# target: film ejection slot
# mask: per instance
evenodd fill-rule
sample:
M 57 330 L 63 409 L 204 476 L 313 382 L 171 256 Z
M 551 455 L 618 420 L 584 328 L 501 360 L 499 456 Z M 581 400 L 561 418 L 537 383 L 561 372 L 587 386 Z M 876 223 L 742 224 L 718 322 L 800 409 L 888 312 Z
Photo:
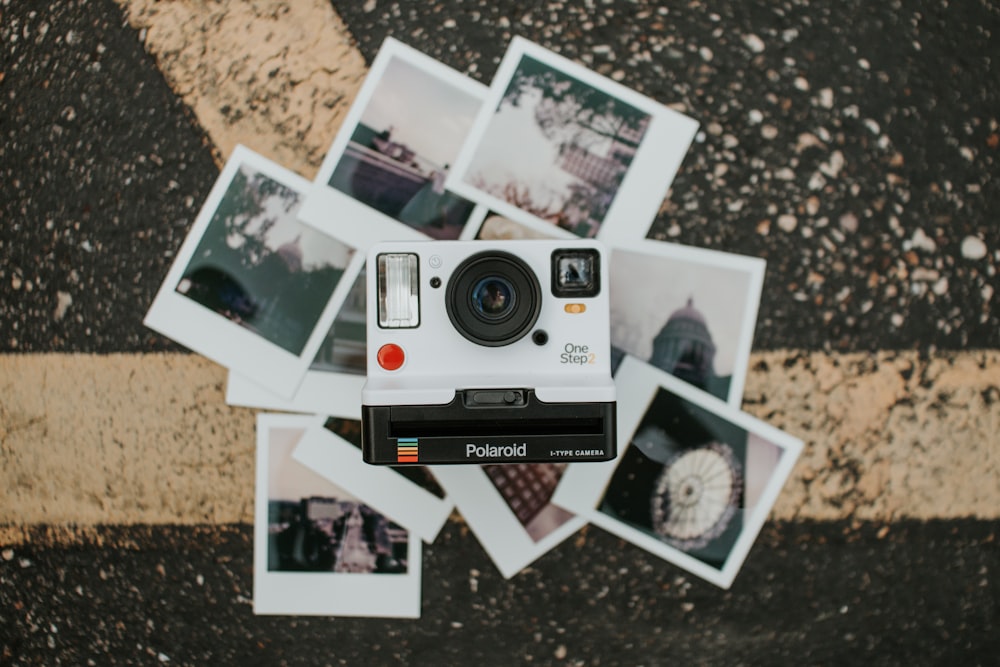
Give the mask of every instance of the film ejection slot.
M 522 406 L 526 405 L 525 390 L 502 389 L 498 390 L 464 390 L 464 403 L 466 407 L 474 408 L 481 407 L 511 407 Z

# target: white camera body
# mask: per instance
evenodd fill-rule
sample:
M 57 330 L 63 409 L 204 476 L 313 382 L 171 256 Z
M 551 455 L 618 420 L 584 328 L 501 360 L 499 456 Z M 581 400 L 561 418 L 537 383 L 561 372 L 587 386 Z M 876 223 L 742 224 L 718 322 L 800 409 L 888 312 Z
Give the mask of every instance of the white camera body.
M 369 251 L 367 271 L 367 380 L 362 393 L 365 461 L 382 464 L 518 462 L 608 460 L 615 456 L 615 389 L 611 376 L 607 251 L 594 240 L 523 240 L 494 242 L 474 241 L 395 242 L 378 244 Z

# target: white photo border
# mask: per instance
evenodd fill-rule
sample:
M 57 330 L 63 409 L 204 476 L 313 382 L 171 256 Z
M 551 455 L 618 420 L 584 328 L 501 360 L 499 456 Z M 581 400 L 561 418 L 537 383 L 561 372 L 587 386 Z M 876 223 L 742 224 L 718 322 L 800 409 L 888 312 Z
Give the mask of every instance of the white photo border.
M 599 240 L 611 243 L 618 239 L 631 240 L 644 237 L 658 212 L 673 180 L 697 132 L 697 121 L 520 36 L 514 36 L 491 83 L 489 94 L 445 183 L 449 190 L 486 205 L 492 210 L 527 226 L 541 230 L 555 226 L 525 212 L 513 205 L 473 186 L 463 180 L 504 94 L 522 59 L 526 56 L 541 62 L 630 105 L 649 115 L 650 121 L 639 147 L 596 235 Z M 575 238 L 571 232 L 556 228 L 558 235 Z
M 640 239 L 630 242 L 621 241 L 607 248 L 612 255 L 617 251 L 638 254 L 662 259 L 666 263 L 683 263 L 746 273 L 745 294 L 746 311 L 740 324 L 737 344 L 734 353 L 733 370 L 726 402 L 735 407 L 741 406 L 766 270 L 766 259 L 741 255 L 702 248 L 646 239 Z M 615 271 L 612 263 L 611 274 Z
M 395 58 L 399 58 L 481 101 L 487 94 L 487 87 L 421 52 L 391 37 L 387 37 L 380 48 L 359 91 L 334 140 L 307 194 L 299 215 L 304 222 L 345 240 L 356 247 L 365 249 L 378 242 L 390 240 L 428 240 L 428 236 L 332 187 L 328 184 L 389 63 Z M 458 239 L 474 238 L 478 227 L 473 221 L 481 221 L 485 214 L 485 207 L 470 199 L 475 205 Z
M 354 246 L 337 237 L 332 238 L 351 248 L 352 255 L 341 277 L 323 309 L 300 355 L 290 352 L 180 293 L 176 289 L 215 213 L 239 169 L 245 165 L 304 196 L 310 186 L 306 179 L 239 144 L 227 161 L 188 234 L 144 319 L 144 325 L 232 370 L 236 370 L 280 396 L 287 397 L 293 394 L 313 359 L 351 285 L 349 277 L 359 272 L 365 258 Z
M 308 414 L 315 414 L 361 420 L 361 391 L 366 381 L 366 376 L 308 369 L 291 398 L 285 398 L 270 391 L 260 384 L 235 371 L 230 371 L 227 376 L 226 399 L 227 405 Z
M 279 396 L 237 372 L 229 372 L 227 381 L 226 400 L 228 405 L 333 416 L 361 420 L 361 392 L 366 380 L 366 374 L 316 369 L 311 363 L 295 393 L 289 399 Z M 333 321 L 334 328 L 343 310 L 350 301 L 352 292 L 350 290 Z M 356 281 L 364 282 L 363 265 L 359 265 L 356 275 L 350 277 L 353 286 Z
M 508 579 L 554 548 L 586 524 L 586 519 L 575 515 L 536 542 L 532 538 L 513 512 L 480 465 L 440 465 L 430 466 L 431 470 L 502 575 Z
M 273 429 L 300 429 L 306 432 L 323 423 L 316 416 L 289 415 L 262 413 L 257 416 L 257 451 L 254 540 L 253 610 L 257 615 L 310 615 L 419 618 L 421 609 L 422 545 L 411 531 L 408 543 L 408 561 L 406 574 L 387 574 L 276 572 L 268 570 L 268 499 L 270 434 Z M 343 486 L 339 475 L 325 476 L 337 487 Z M 367 498 L 356 496 L 367 504 Z
M 293 453 L 293 458 L 322 476 L 330 479 L 349 493 L 366 499 L 368 505 L 382 514 L 389 516 L 428 543 L 434 541 L 450 515 L 454 504 L 448 495 L 442 499 L 399 474 L 390 467 L 366 464 L 363 460 L 361 450 L 324 427 L 325 419 L 321 417 L 304 435 Z
M 598 463 L 570 463 L 553 495 L 553 502 L 587 519 L 592 523 L 722 588 L 729 589 L 794 466 L 803 446 L 802 441 L 723 402 L 662 371 L 632 357 L 626 357 L 616 377 L 618 389 L 618 456 L 614 461 Z M 696 405 L 781 449 L 782 453 L 755 506 L 747 509 L 741 530 L 722 567 L 718 569 L 678 549 L 656 539 L 600 511 L 597 506 L 622 458 L 629 447 L 635 431 L 648 410 L 653 397 L 662 388 Z

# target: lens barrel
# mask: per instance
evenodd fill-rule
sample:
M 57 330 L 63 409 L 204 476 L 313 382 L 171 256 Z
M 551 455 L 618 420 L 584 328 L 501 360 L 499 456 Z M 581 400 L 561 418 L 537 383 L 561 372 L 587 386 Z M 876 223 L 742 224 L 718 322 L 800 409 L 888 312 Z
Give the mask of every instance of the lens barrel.
M 529 332 L 537 320 L 541 309 L 541 289 L 536 275 L 524 261 L 514 255 L 500 251 L 487 251 L 467 257 L 456 269 L 449 280 L 446 292 L 446 310 L 455 329 L 468 340 L 484 346 L 495 347 L 508 345 L 519 340 Z

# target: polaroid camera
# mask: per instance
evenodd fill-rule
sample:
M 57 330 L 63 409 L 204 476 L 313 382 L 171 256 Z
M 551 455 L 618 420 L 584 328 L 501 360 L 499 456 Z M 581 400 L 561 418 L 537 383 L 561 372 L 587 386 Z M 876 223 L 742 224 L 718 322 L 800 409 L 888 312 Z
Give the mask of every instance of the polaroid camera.
M 606 252 L 598 242 L 585 240 L 524 240 L 520 241 L 442 241 L 381 243 L 370 250 L 367 259 L 367 380 L 362 392 L 363 460 L 374 465 L 603 461 L 616 458 L 615 389 L 611 375 Z

